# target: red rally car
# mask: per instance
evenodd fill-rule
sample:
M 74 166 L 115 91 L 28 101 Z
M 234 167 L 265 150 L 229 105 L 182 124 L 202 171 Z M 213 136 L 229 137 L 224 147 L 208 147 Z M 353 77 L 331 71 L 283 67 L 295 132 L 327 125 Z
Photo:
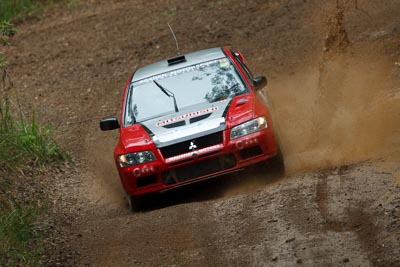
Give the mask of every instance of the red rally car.
M 119 141 L 114 151 L 115 161 L 123 187 L 127 194 L 128 203 L 131 210 L 137 209 L 140 195 L 165 191 L 175 187 L 241 170 L 245 167 L 268 159 L 277 155 L 278 151 L 266 98 L 262 89 L 266 86 L 266 78 L 262 76 L 254 77 L 245 64 L 245 59 L 241 53 L 225 47 L 208 49 L 174 57 L 137 69 L 127 82 L 125 89 L 120 123 L 116 117 L 104 118 L 100 123 L 101 130 L 120 129 Z

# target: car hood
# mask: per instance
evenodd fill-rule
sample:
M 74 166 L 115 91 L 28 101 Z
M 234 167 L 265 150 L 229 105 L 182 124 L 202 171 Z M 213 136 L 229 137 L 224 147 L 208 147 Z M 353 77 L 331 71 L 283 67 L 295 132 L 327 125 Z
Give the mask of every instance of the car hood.
M 125 148 L 129 150 L 133 149 L 150 150 L 163 147 L 193 139 L 206 135 L 225 130 L 246 121 L 251 120 L 254 116 L 254 97 L 250 94 L 237 96 L 232 99 L 211 103 L 204 103 L 184 108 L 178 112 L 142 122 L 132 125 L 121 130 L 121 140 Z
M 233 122 L 251 119 L 254 102 L 250 94 L 246 94 L 234 98 L 212 103 L 203 103 L 184 108 L 177 112 L 146 121 L 140 123 L 151 137 L 154 143 L 158 148 L 200 137 L 209 134 L 225 130 L 227 123 L 229 125 Z M 232 122 L 226 122 L 227 115 Z
M 141 124 L 148 132 L 156 146 L 160 148 L 166 146 L 176 143 L 182 142 L 192 138 L 196 138 L 203 135 L 225 130 L 225 122 L 224 113 L 229 105 L 230 99 L 218 102 L 210 103 L 203 103 L 184 108 L 177 112 L 153 119 L 141 122 Z

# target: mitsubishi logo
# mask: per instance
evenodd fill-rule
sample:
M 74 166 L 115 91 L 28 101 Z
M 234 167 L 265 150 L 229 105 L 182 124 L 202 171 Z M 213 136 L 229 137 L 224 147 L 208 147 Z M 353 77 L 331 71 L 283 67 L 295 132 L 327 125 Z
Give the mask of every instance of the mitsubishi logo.
M 196 148 L 197 150 L 197 144 L 196 146 L 195 141 L 191 141 L 190 143 L 189 150 L 194 151 Z

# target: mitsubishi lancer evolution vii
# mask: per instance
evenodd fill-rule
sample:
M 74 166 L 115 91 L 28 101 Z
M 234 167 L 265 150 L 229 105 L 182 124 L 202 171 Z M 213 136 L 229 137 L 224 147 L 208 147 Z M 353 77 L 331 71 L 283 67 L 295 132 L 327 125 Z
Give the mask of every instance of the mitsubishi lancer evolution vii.
M 174 57 L 137 69 L 127 82 L 125 90 L 120 121 L 114 117 L 102 119 L 100 123 L 101 130 L 120 129 L 119 140 L 114 152 L 114 158 L 123 187 L 127 194 L 128 203 L 131 210 L 137 209 L 142 195 L 154 192 L 160 192 L 198 181 L 241 170 L 247 166 L 264 161 L 279 154 L 275 138 L 266 97 L 262 89 L 267 85 L 267 79 L 262 76 L 254 77 L 245 64 L 245 60 L 241 52 L 224 47 L 208 49 Z

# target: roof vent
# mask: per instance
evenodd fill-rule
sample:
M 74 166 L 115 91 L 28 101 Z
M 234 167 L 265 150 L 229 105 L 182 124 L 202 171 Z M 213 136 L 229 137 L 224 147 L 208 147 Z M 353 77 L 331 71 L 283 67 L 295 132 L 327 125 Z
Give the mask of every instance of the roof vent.
M 184 62 L 186 62 L 186 59 L 184 55 L 180 55 L 175 57 L 174 57 L 167 60 L 168 64 L 168 66 L 174 65 L 177 64 Z

